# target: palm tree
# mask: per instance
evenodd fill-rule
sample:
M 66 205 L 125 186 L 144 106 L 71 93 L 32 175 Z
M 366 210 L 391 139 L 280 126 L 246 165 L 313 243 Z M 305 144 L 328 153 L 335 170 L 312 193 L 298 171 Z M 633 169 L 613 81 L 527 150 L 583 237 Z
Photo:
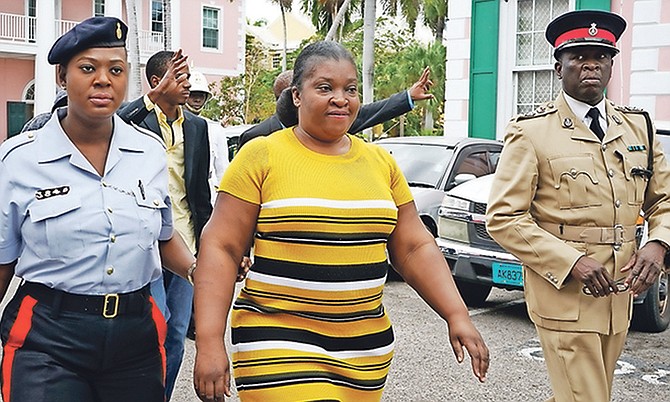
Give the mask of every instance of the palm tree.
M 344 0 L 332 22 L 332 24 L 329 29 L 326 35 L 325 40 L 334 40 L 335 35 L 340 27 L 343 21 L 351 3 L 351 0 Z M 342 29 L 340 29 L 340 36 L 341 38 Z
M 423 14 L 424 18 L 424 24 L 430 28 L 433 33 L 437 43 L 442 43 L 448 8 L 448 0 L 424 0 Z
M 302 0 L 301 8 L 304 13 L 311 16 L 312 23 L 319 33 L 325 35 L 335 23 L 339 11 L 344 10 L 343 15 L 338 21 L 344 21 L 336 25 L 340 28 L 340 34 L 338 39 L 341 39 L 342 33 L 346 28 L 351 26 L 351 20 L 352 6 L 356 7 L 361 4 L 361 0 Z
M 376 15 L 376 0 L 365 0 L 364 7 L 364 28 L 363 47 L 362 70 L 363 92 L 363 103 L 371 103 L 374 98 L 373 90 L 374 86 L 374 42 Z M 365 134 L 372 140 L 373 131 L 369 128 Z
M 131 66 L 130 75 L 128 97 L 130 99 L 135 99 L 141 95 L 142 87 L 140 65 L 140 52 L 139 37 L 137 27 L 137 7 L 136 0 L 125 0 L 126 9 L 128 21 L 128 34 L 127 39 L 129 51 L 129 61 Z
M 414 31 L 419 13 L 421 9 L 422 3 L 431 0 L 381 0 L 383 11 L 386 14 L 393 17 L 397 16 L 399 12 L 409 26 L 411 31 Z
M 292 7 L 293 0 L 273 0 L 274 3 L 278 3 L 280 7 L 282 17 L 283 29 L 283 40 L 282 63 L 282 71 L 286 71 L 287 67 L 287 32 L 286 15 L 286 11 L 291 11 Z

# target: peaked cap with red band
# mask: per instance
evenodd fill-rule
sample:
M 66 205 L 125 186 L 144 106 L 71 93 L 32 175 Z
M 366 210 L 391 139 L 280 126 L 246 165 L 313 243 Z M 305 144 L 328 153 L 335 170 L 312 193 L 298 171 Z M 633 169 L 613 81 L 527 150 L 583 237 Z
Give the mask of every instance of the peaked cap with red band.
M 626 22 L 622 17 L 617 14 L 605 11 L 597 10 L 578 10 L 565 13 L 555 18 L 547 27 L 545 34 L 547 40 L 554 48 L 554 54 L 555 58 L 563 49 L 580 46 L 599 46 L 609 48 L 615 56 L 619 51 L 616 47 L 616 43 L 626 27 Z

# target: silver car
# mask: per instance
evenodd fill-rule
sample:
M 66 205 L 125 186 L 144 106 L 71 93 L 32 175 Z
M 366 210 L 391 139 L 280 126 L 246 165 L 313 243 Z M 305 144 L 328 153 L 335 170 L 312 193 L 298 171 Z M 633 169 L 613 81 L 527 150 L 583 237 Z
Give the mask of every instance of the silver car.
M 385 149 L 394 157 L 407 180 L 412 191 L 419 214 L 424 224 L 434 237 L 437 237 L 438 210 L 446 191 L 465 181 L 489 174 L 494 172 L 502 149 L 502 143 L 498 141 L 472 138 L 465 138 L 457 139 L 440 136 L 414 136 L 408 137 L 387 138 L 375 142 Z

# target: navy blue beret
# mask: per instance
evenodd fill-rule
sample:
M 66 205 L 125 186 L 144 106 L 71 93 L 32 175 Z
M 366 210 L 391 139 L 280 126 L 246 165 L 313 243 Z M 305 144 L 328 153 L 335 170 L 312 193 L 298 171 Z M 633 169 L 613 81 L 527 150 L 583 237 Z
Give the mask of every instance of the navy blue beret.
M 73 56 L 82 51 L 90 48 L 101 47 L 125 47 L 125 43 L 128 29 L 127 25 L 119 19 L 114 17 L 92 17 L 81 22 L 57 39 L 48 54 L 48 62 L 53 65 L 58 64 L 66 64 Z
M 599 46 L 608 48 L 616 55 L 619 51 L 616 46 L 616 43 L 626 27 L 626 22 L 622 17 L 617 14 L 605 11 L 595 10 L 579 10 L 566 13 L 559 16 L 549 23 L 546 29 L 545 35 L 547 40 L 555 49 L 554 53 L 555 57 L 563 49 L 580 46 Z

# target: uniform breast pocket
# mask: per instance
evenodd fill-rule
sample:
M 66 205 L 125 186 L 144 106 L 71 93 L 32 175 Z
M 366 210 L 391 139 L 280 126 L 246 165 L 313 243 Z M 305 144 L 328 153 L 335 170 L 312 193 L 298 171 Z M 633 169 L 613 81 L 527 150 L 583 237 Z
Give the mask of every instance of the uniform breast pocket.
M 81 220 L 78 211 L 81 207 L 81 199 L 69 193 L 67 196 L 61 196 L 44 199 L 35 202 L 29 208 L 29 212 L 31 224 L 27 231 L 25 241 L 27 246 L 32 248 L 36 255 L 42 258 L 56 259 L 77 257 L 82 255 L 85 247 L 83 234 L 81 228 Z
M 619 151 L 615 151 L 615 153 L 620 159 L 623 165 L 623 169 L 626 181 L 626 188 L 628 203 L 631 205 L 640 206 L 643 202 L 648 180 L 645 176 L 632 174 L 634 169 L 646 169 L 647 165 L 647 161 L 646 154 L 639 153 L 635 154 L 624 154 Z
M 158 193 L 147 192 L 146 197 L 139 194 L 136 195 L 137 210 L 139 227 L 138 246 L 144 250 L 150 250 L 158 240 L 162 224 L 162 212 L 168 207 L 162 198 Z
M 600 206 L 602 202 L 598 199 L 596 190 L 599 183 L 598 178 L 596 174 L 595 165 L 592 155 L 585 154 L 557 158 L 549 160 L 549 164 L 552 172 L 554 188 L 557 190 L 557 198 L 560 209 L 570 209 Z

